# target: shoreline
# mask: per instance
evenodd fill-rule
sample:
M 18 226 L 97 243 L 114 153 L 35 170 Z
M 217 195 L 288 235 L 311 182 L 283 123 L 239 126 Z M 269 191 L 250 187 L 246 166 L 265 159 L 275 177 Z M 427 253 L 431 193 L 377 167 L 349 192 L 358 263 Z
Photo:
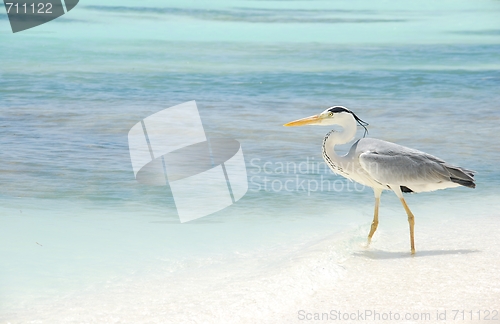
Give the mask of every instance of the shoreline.
M 162 322 L 166 319 L 173 322 L 194 321 L 214 323 L 247 323 L 308 322 L 299 318 L 299 310 L 310 314 L 334 311 L 352 313 L 361 310 L 375 310 L 380 313 L 401 312 L 434 313 L 459 309 L 468 310 L 500 310 L 500 248 L 494 244 L 496 231 L 500 223 L 500 216 L 491 216 L 478 219 L 445 220 L 420 225 L 417 238 L 417 254 L 413 257 L 404 249 L 408 246 L 406 228 L 399 225 L 376 233 L 370 248 L 365 248 L 365 226 L 348 230 L 340 235 L 331 235 L 312 244 L 296 247 L 277 256 L 270 254 L 256 261 L 241 258 L 239 262 L 228 264 L 223 263 L 176 277 L 158 275 L 130 278 L 124 282 L 110 282 L 99 289 L 94 287 L 84 292 L 67 295 L 53 304 L 49 302 L 2 316 L 7 322 L 18 323 L 30 320 L 72 322 L 135 322 L 139 321 Z

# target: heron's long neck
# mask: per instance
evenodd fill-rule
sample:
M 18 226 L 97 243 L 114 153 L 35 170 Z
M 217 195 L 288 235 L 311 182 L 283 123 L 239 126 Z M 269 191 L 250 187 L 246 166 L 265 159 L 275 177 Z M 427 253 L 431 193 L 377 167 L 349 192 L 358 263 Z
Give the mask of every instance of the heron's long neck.
M 356 121 L 353 116 L 349 116 L 344 119 L 339 125 L 343 127 L 343 130 L 339 132 L 331 130 L 325 137 L 323 143 L 323 156 L 326 162 L 332 166 L 341 166 L 343 162 L 347 162 L 345 156 L 341 156 L 336 153 L 334 149 L 335 145 L 338 145 L 347 143 L 353 139 L 356 133 Z

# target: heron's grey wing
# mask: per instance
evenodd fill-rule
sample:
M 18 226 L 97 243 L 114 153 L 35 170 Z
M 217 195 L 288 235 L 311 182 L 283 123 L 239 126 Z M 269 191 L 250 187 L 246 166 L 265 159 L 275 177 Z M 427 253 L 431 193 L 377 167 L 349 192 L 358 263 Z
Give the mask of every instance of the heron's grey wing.
M 471 187 L 474 187 L 473 171 L 454 166 L 430 154 L 392 143 L 374 139 L 362 139 L 358 145 L 359 161 L 363 169 L 375 180 L 385 185 L 396 185 L 405 186 L 409 188 L 425 185 L 439 184 L 445 182 L 450 182 Z M 441 189 L 438 187 L 429 190 Z

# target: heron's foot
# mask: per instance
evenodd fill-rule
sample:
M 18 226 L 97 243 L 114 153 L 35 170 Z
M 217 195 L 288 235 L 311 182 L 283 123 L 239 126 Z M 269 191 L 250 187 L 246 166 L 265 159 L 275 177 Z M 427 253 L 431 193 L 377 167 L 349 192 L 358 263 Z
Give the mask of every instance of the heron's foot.
M 371 227 L 368 237 L 368 244 L 370 244 L 372 238 L 378 226 L 378 221 L 375 221 L 375 219 L 371 225 Z
M 416 252 L 414 248 L 412 248 L 411 251 L 411 255 L 415 255 Z
M 368 237 L 367 240 L 367 242 L 365 246 L 363 247 L 368 248 L 369 248 L 371 243 L 371 237 Z

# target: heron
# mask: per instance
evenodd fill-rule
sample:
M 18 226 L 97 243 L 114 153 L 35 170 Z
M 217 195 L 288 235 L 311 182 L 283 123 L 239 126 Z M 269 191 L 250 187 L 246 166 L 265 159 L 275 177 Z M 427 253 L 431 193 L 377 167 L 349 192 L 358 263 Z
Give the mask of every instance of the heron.
M 400 200 L 408 217 L 410 235 L 411 255 L 415 254 L 414 230 L 415 218 L 403 196 L 403 192 L 408 193 L 428 192 L 443 189 L 464 186 L 470 188 L 475 188 L 474 171 L 453 165 L 437 157 L 421 151 L 378 139 L 366 137 L 368 123 L 362 120 L 351 110 L 342 106 L 333 106 L 316 115 L 300 119 L 284 124 L 284 126 L 293 126 L 316 125 L 326 126 L 337 125 L 341 127 L 341 131 L 332 130 L 324 137 L 322 147 L 322 155 L 326 163 L 334 173 L 373 189 L 375 200 L 374 216 L 368 237 L 368 247 L 378 226 L 380 198 L 383 190 L 392 190 Z M 346 155 L 338 155 L 335 151 L 335 146 L 348 143 L 354 139 L 359 124 L 366 130 L 363 138 L 356 140 Z

